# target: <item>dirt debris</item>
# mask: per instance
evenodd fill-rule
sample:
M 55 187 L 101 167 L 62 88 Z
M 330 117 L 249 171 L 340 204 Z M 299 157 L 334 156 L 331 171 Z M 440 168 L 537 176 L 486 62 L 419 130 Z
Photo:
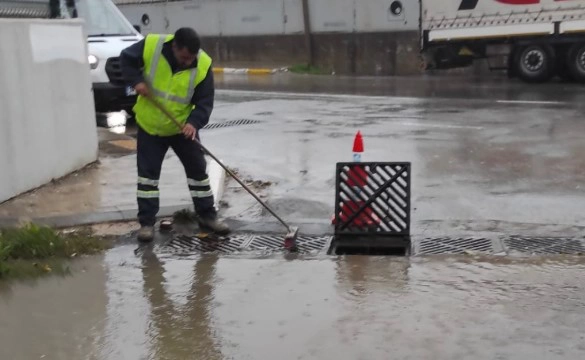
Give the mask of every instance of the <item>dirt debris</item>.
M 244 182 L 247 186 L 256 188 L 261 190 L 266 188 L 272 185 L 272 182 L 268 181 L 255 180 L 253 181 L 244 181 Z
M 175 212 L 172 217 L 173 222 L 179 224 L 183 224 L 190 223 L 196 221 L 197 217 L 196 213 L 195 212 L 188 209 L 184 209 Z
M 254 189 L 259 190 L 263 190 L 275 184 L 274 182 L 270 181 L 266 181 L 254 179 L 249 176 L 243 176 L 237 168 L 233 168 L 227 167 L 235 175 L 247 186 Z M 226 177 L 226 182 L 232 181 L 235 183 L 234 187 L 242 187 L 228 174 Z

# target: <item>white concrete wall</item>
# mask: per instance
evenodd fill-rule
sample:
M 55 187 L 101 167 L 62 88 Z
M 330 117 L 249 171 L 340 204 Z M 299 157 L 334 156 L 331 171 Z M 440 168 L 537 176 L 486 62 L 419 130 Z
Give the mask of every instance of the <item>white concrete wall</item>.
M 86 46 L 86 39 L 80 22 L 55 20 L 20 20 L 0 19 L 0 202 L 59 178 L 96 160 L 98 156 L 98 144 L 94 108 Z
M 396 16 L 390 11 L 390 7 L 394 0 L 369 0 L 365 1 L 355 1 L 356 19 L 356 31 L 361 32 L 392 31 L 415 31 L 419 29 L 420 7 L 419 0 L 400 0 L 396 2 L 401 4 L 402 12 Z M 333 0 L 327 0 L 331 3 Z
M 302 0 L 191 0 L 162 2 L 143 0 L 115 0 L 120 9 L 132 24 L 141 25 L 145 34 L 153 32 L 172 32 L 183 25 L 195 28 L 202 36 L 232 36 L 298 34 L 303 32 Z M 419 26 L 419 0 L 309 0 L 311 26 L 314 33 L 348 32 L 377 32 L 416 31 Z M 398 1 L 402 4 L 403 11 L 398 17 L 390 12 L 391 4 Z M 150 17 L 150 23 L 145 25 L 140 21 L 145 13 Z

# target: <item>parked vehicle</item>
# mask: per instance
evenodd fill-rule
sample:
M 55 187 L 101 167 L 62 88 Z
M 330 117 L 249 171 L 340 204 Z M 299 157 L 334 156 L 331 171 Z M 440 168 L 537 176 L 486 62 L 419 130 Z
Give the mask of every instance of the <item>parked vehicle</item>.
M 487 59 L 493 63 L 500 56 L 504 56 L 503 67 L 491 66 L 492 69 L 506 69 L 510 77 L 518 77 L 527 82 L 545 82 L 556 76 L 585 83 L 585 0 L 421 0 L 421 43 L 428 69 L 446 69 L 469 66 L 477 59 Z
M 123 80 L 119 60 L 119 56 L 122 50 L 143 38 L 139 31 L 129 22 L 111 0 L 75 0 L 75 7 L 76 15 L 84 20 L 88 37 L 89 62 L 91 73 L 96 111 L 101 112 L 106 112 L 124 110 L 132 115 L 131 109 L 136 101 L 136 95 L 133 89 L 127 87 Z
M 87 35 L 88 49 L 89 53 L 88 60 L 92 83 L 96 112 L 108 112 L 124 110 L 132 115 L 132 108 L 136 100 L 136 95 L 133 90 L 126 87 L 122 78 L 119 61 L 119 56 L 122 50 L 143 38 L 138 27 L 134 27 L 111 0 L 0 0 L 0 17 L 11 18 L 79 18 L 84 20 L 84 29 Z

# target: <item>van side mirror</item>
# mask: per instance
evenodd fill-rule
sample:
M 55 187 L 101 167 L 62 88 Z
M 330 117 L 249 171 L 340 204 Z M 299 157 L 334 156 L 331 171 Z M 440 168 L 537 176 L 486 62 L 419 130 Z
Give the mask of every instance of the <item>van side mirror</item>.
M 133 25 L 133 26 L 136 30 L 137 31 L 140 33 L 141 33 L 141 29 L 140 25 Z

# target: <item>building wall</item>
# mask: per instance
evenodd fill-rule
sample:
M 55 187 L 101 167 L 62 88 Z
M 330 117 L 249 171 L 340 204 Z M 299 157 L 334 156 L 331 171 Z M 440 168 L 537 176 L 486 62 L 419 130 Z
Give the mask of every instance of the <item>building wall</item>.
M 420 73 L 419 49 L 417 44 L 418 34 L 414 32 L 402 32 L 398 33 L 369 33 L 339 34 L 333 33 L 312 35 L 313 42 L 315 65 L 327 72 L 339 74 L 380 75 L 412 75 Z M 264 66 L 283 64 L 300 64 L 306 62 L 305 39 L 303 35 L 264 35 L 266 36 L 212 37 L 203 37 L 203 45 L 206 50 L 213 58 L 217 64 L 243 63 Z
M 132 23 L 141 25 L 145 32 L 165 32 L 184 26 L 194 27 L 202 36 L 237 36 L 291 34 L 302 34 L 304 29 L 301 0 L 183 0 L 179 1 L 115 0 L 121 10 Z M 351 33 L 418 31 L 419 23 L 419 0 L 309 0 L 309 10 L 312 33 Z M 392 14 L 391 9 L 393 3 L 402 5 L 400 14 Z M 150 23 L 141 23 L 143 14 L 149 15 Z
M 289 65 L 307 62 L 308 51 L 305 45 L 302 0 L 203 0 L 179 1 L 117 0 L 119 8 L 133 24 L 140 25 L 144 34 L 155 32 L 170 33 L 183 26 L 193 27 L 202 35 L 204 44 L 218 64 L 254 61 L 260 66 L 278 63 Z M 329 70 L 342 74 L 387 75 L 403 75 L 420 73 L 419 60 L 419 0 L 309 0 L 309 11 L 315 63 Z M 392 5 L 402 4 L 400 14 L 391 13 Z
M 402 0 L 398 1 L 390 0 L 309 0 L 309 6 L 312 31 L 316 33 L 324 33 L 335 32 L 350 33 L 354 32 L 361 33 L 384 32 L 418 31 L 419 17 L 419 9 L 418 0 Z M 402 11 L 399 15 L 392 14 L 390 9 L 393 2 L 402 4 Z
M 76 21 L 16 19 L 0 19 L 0 42 L 2 46 L 0 53 L 0 147 L 0 202 L 37 187 L 69 173 L 97 160 L 98 150 L 96 123 L 89 70 L 87 60 L 86 39 L 80 22 Z

